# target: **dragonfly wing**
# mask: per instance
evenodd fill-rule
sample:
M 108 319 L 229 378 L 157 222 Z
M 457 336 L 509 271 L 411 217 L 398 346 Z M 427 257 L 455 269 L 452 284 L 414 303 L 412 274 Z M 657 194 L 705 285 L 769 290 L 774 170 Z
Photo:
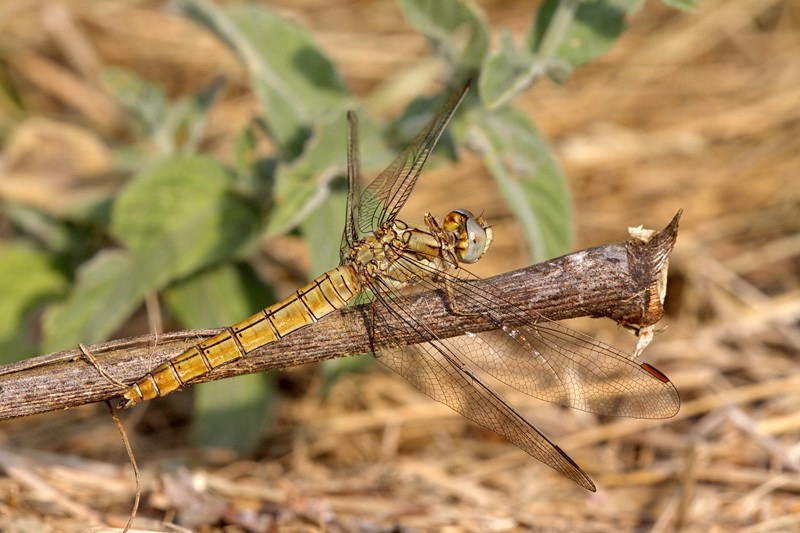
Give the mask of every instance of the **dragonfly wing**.
M 609 345 L 542 317 L 537 317 L 533 326 L 516 326 L 453 338 L 451 342 L 457 346 L 467 360 L 499 380 L 524 393 L 550 402 L 598 414 L 639 418 L 669 418 L 677 413 L 680 403 L 677 391 L 669 380 L 655 368 Z
M 591 491 L 596 490 L 593 482 L 567 454 L 551 441 L 516 409 L 499 395 L 482 377 L 474 373 L 461 357 L 460 352 L 448 339 L 432 339 L 428 342 L 406 346 L 385 346 L 375 353 L 378 360 L 401 375 L 430 397 L 450 407 L 465 417 L 505 437 L 530 455 Z M 382 301 L 381 297 L 376 297 L 376 305 L 401 317 L 401 312 L 391 310 L 377 301 Z M 419 330 L 421 338 L 429 337 Z
M 383 172 L 377 176 L 363 192 L 358 210 L 358 228 L 363 234 L 372 231 L 384 222 L 393 220 L 405 203 L 426 161 L 453 115 L 463 100 L 469 88 L 469 82 L 448 100 L 444 106 L 412 141 Z
M 524 312 L 504 303 L 502 292 L 486 289 L 491 286 L 485 280 L 479 287 L 471 280 L 453 280 L 449 281 L 451 297 L 457 302 L 467 302 L 495 325 L 496 329 L 452 339 L 466 359 L 499 380 L 524 393 L 547 401 L 598 414 L 639 418 L 670 418 L 678 412 L 680 400 L 676 389 L 667 377 L 649 364 L 612 346 L 537 314 Z
M 361 202 L 361 192 L 362 178 L 360 164 L 358 118 L 354 112 L 349 111 L 347 115 L 348 120 L 347 163 L 348 192 L 345 217 L 345 226 L 342 238 L 340 254 L 342 265 L 344 263 L 352 246 L 359 238 L 357 221 Z
M 677 413 L 680 403 L 677 391 L 669 379 L 652 366 L 616 348 L 535 313 L 525 312 L 510 304 L 500 290 L 492 290 L 489 282 L 484 280 L 478 285 L 474 277 L 460 267 L 456 272 L 473 279 L 460 279 L 448 273 L 439 272 L 419 277 L 418 289 L 443 290 L 452 298 L 451 307 L 469 313 L 479 314 L 494 325 L 495 329 L 451 338 L 447 341 L 470 363 L 517 390 L 549 402 L 599 414 L 640 418 L 669 418 Z M 426 267 L 421 262 L 401 261 L 396 265 L 416 273 Z

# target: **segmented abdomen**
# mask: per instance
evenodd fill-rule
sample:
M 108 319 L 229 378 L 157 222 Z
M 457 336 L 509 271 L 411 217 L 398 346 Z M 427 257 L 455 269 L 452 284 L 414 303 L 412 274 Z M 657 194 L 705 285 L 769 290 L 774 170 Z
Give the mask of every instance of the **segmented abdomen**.
M 298 329 L 314 322 L 337 309 L 342 308 L 360 292 L 360 285 L 355 271 L 351 265 L 343 265 L 324 274 L 283 300 L 232 326 L 215 336 L 191 348 L 154 369 L 128 388 L 120 406 L 128 407 L 138 402 L 165 395 L 179 388 L 189 381 L 227 363 L 240 359 L 253 350 L 281 338 Z

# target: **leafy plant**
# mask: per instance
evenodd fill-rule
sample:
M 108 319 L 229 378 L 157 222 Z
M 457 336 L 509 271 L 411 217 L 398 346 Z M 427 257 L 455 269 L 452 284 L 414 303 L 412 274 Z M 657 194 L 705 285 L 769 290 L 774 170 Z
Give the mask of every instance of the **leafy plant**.
M 114 196 L 63 218 L 18 205 L 3 205 L 4 214 L 14 228 L 14 242 L 0 246 L 0 281 L 4 326 L 0 330 L 0 355 L 5 363 L 41 350 L 52 351 L 107 340 L 150 295 L 162 295 L 170 316 L 188 328 L 221 326 L 236 322 L 274 301 L 268 282 L 259 278 L 250 264 L 260 242 L 294 231 L 307 242 L 314 276 L 338 263 L 339 229 L 344 221 L 346 110 L 358 107 L 335 66 L 306 31 L 259 4 L 232 4 L 220 8 L 201 0 L 179 0 L 174 6 L 225 43 L 244 65 L 261 109 L 260 121 L 241 133 L 233 161 L 223 163 L 199 153 L 206 117 L 223 83 L 220 79 L 198 94 L 170 103 L 162 89 L 118 68 L 105 73 L 108 88 L 129 110 L 140 141 L 117 153 L 118 168 L 129 176 Z M 550 149 L 529 118 L 510 102 L 544 75 L 563 84 L 572 70 L 604 54 L 625 29 L 625 16 L 640 8 L 642 0 L 545 0 L 534 17 L 523 45 L 503 30 L 498 51 L 490 52 L 491 31 L 483 12 L 469 0 L 399 0 L 407 22 L 429 40 L 433 53 L 441 58 L 451 90 L 469 78 L 477 79 L 477 88 L 463 106 L 450 130 L 451 143 L 478 152 L 522 227 L 534 262 L 562 254 L 570 248 L 571 205 L 565 179 Z M 271 382 L 257 375 L 198 387 L 196 436 L 205 443 L 247 448 L 254 444 L 253 429 L 264 423 L 265 403 L 271 402 Z M 362 165 L 367 173 L 380 170 L 438 107 L 440 101 L 434 98 L 414 100 L 402 116 L 384 129 L 362 114 Z M 257 127 L 266 132 L 277 150 L 266 157 L 255 153 L 253 138 Z M 42 341 L 34 341 L 25 325 L 43 312 Z M 692 8 L 693 0 L 662 0 L 679 8 Z M 224 443 L 211 428 L 222 423 L 226 426 Z

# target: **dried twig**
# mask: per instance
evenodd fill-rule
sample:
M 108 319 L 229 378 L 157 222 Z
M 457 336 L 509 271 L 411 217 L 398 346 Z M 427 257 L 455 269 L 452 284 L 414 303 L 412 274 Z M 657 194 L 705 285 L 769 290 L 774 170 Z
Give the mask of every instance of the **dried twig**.
M 591 248 L 475 283 L 488 283 L 505 294 L 506 300 L 497 304 L 539 314 L 557 320 L 586 316 L 610 318 L 627 327 L 637 329 L 654 324 L 664 314 L 660 295 L 666 262 L 677 237 L 679 212 L 665 229 L 646 242 L 634 240 Z M 118 397 L 122 391 L 86 360 L 79 348 L 47 355 L 0 368 L 0 420 L 71 407 Z M 369 312 L 365 305 L 339 311 L 278 341 L 255 350 L 245 359 L 221 367 L 196 381 L 210 381 L 243 374 L 283 368 L 368 352 L 370 345 L 366 327 L 355 329 L 350 324 L 369 321 Z M 155 366 L 221 330 L 213 329 L 160 334 L 141 336 L 87 347 L 107 374 L 124 383 L 130 383 Z M 479 316 L 454 316 L 441 293 L 414 294 L 401 303 L 430 325 L 431 331 L 444 338 L 493 328 Z M 400 334 L 398 341 L 413 342 L 416 337 L 409 331 L 407 336 Z M 386 324 L 393 332 L 402 331 L 400 324 Z

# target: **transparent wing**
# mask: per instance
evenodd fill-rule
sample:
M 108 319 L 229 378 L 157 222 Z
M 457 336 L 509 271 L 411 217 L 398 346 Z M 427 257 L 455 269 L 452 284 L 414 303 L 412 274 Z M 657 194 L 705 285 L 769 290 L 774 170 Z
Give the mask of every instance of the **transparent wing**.
M 431 267 L 409 255 L 404 255 L 394 265 L 413 283 L 411 290 L 444 290 L 452 308 L 478 313 L 493 324 L 497 329 L 441 339 L 415 315 L 395 303 L 399 294 L 380 279 L 371 280 L 371 288 L 375 295 L 372 314 L 379 336 L 373 336 L 376 358 L 407 379 L 430 397 L 447 405 L 467 418 L 502 435 L 533 457 L 590 490 L 595 490 L 592 481 L 572 460 L 486 382 L 476 368 L 524 393 L 550 402 L 600 414 L 645 418 L 673 417 L 679 407 L 679 397 L 672 383 L 655 368 L 611 346 L 536 314 L 511 310 L 501 292 L 478 287 L 472 279 L 460 279 Z M 402 346 L 395 340 L 401 337 L 399 330 L 394 333 L 387 325 L 387 317 L 398 319 L 406 336 L 410 329 L 418 343 Z
M 479 286 L 474 283 L 475 279 L 459 279 L 446 272 L 423 274 L 426 264 L 410 259 L 397 262 L 397 267 L 419 274 L 417 289 L 443 290 L 452 297 L 451 308 L 481 315 L 495 326 L 494 330 L 449 338 L 448 343 L 462 359 L 521 392 L 546 401 L 598 414 L 639 418 L 666 418 L 676 415 L 680 405 L 679 394 L 669 379 L 652 366 L 623 351 L 540 315 L 516 310 L 510 305 L 504 305 L 506 300 L 501 291 L 486 289 L 486 280 Z M 468 275 L 465 270 L 459 268 L 456 272 Z
M 378 175 L 362 193 L 360 201 L 353 211 L 358 224 L 358 229 L 362 234 L 372 231 L 384 222 L 393 220 L 408 198 L 427 159 L 456 110 L 463 100 L 469 88 L 469 82 L 453 95 L 439 112 L 385 170 Z
M 340 251 L 341 265 L 344 263 L 353 244 L 359 238 L 357 225 L 362 179 L 360 166 L 358 120 L 357 115 L 350 110 L 347 115 L 348 121 L 347 161 L 348 194 L 346 203 L 345 224 Z
M 480 314 L 495 330 L 443 339 L 436 336 L 425 323 L 396 303 L 395 284 L 378 277 L 369 280 L 369 292 L 375 294 L 372 307 L 375 331 L 381 334 L 372 340 L 378 359 L 416 385 L 419 389 L 473 421 L 499 433 L 534 457 L 590 490 L 595 490 L 592 482 L 575 463 L 489 385 L 477 369 L 525 393 L 547 401 L 600 414 L 648 418 L 670 417 L 677 412 L 679 405 L 677 392 L 669 380 L 653 367 L 619 350 L 537 314 L 514 309 L 500 291 L 476 285 L 463 269 L 455 269 L 457 276 L 441 271 L 443 257 L 433 257 L 421 262 L 419 250 L 398 251 L 391 275 L 407 282 L 411 290 L 444 290 L 453 313 Z M 351 113 L 348 141 L 348 180 L 350 189 L 342 247 L 343 261 L 350 248 L 361 236 L 394 219 L 409 195 L 427 158 L 468 90 L 468 83 L 454 96 L 403 152 L 359 196 L 360 180 L 357 121 Z M 388 329 L 388 318 L 403 324 L 403 336 L 411 332 L 416 343 L 400 345 L 401 331 Z
M 568 455 L 550 440 L 478 375 L 474 373 L 462 358 L 459 349 L 451 343 L 451 339 L 438 339 L 411 315 L 399 307 L 392 307 L 391 300 L 378 295 L 374 301 L 374 317 L 379 324 L 387 314 L 391 314 L 416 327 L 420 343 L 406 346 L 387 344 L 375 352 L 376 358 L 385 365 L 401 375 L 430 397 L 450 407 L 468 419 L 503 436 L 533 457 L 561 473 L 590 491 L 596 491 L 593 482 Z
M 387 347 L 379 353 L 378 360 L 403 376 L 430 397 L 450 407 L 468 419 L 501 435 L 536 459 L 549 466 L 591 491 L 596 491 L 593 482 L 568 455 L 550 440 L 481 378 L 470 371 L 468 366 L 460 359 L 458 350 L 454 349 L 446 339 L 404 347 Z

